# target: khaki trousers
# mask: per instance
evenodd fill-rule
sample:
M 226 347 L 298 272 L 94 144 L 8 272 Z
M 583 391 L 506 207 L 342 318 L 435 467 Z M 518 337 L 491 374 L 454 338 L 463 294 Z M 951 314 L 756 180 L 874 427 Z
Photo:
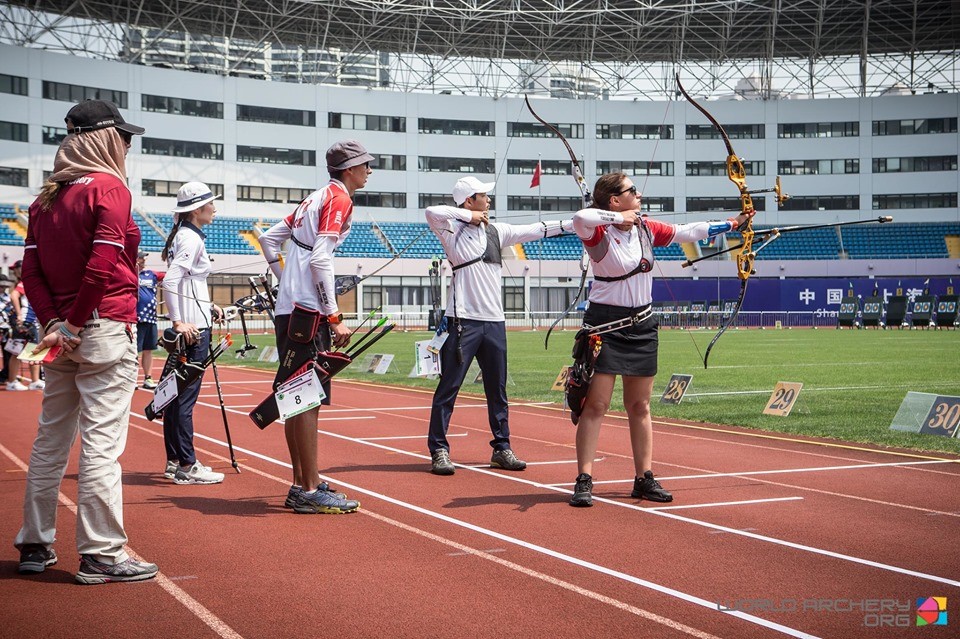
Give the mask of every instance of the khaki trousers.
M 81 442 L 78 487 L 77 546 L 79 554 L 89 554 L 106 563 L 117 563 L 129 558 L 123 547 L 127 540 L 123 525 L 121 470 L 119 458 L 125 448 L 132 395 L 135 389 L 137 372 L 135 325 L 104 319 L 93 319 L 85 326 L 80 346 L 68 355 L 62 355 L 46 367 L 46 382 L 38 431 L 30 459 L 24 504 L 24 522 L 14 544 L 19 548 L 26 544 L 41 544 L 50 548 L 55 541 L 58 494 L 73 443 L 79 432 Z

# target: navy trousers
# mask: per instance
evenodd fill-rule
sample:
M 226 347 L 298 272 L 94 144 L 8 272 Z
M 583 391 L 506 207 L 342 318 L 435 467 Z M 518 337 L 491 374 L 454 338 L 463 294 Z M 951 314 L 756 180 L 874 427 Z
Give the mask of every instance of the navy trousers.
M 449 318 L 450 334 L 440 351 L 441 377 L 433 398 L 428 437 L 428 448 L 431 454 L 440 448 L 450 450 L 446 435 L 456 399 L 472 361 L 475 357 L 481 370 L 484 389 L 487 402 L 489 423 L 493 438 L 490 443 L 495 451 L 509 449 L 508 405 L 506 391 L 507 365 L 507 350 L 505 322 L 495 322 L 471 320 L 459 320 L 462 327 L 459 343 L 462 354 L 462 362 L 458 362 L 457 348 L 458 343 L 455 318 Z
M 163 422 L 164 440 L 167 460 L 177 460 L 183 466 L 192 465 L 196 460 L 193 442 L 194 437 L 193 410 L 200 392 L 203 376 L 201 376 L 177 395 L 164 409 Z M 200 331 L 200 337 L 195 344 L 187 348 L 187 359 L 192 362 L 203 362 L 209 353 L 211 330 L 207 328 Z

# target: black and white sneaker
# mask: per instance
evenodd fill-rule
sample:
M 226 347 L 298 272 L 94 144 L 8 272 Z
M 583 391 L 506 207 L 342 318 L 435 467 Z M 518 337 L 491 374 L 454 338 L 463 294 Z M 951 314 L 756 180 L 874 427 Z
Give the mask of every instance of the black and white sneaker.
M 58 560 L 55 551 L 40 544 L 26 544 L 21 549 L 18 570 L 19 574 L 37 574 L 41 573 L 49 566 L 56 564 Z
M 576 479 L 573 497 L 570 499 L 570 505 L 576 507 L 592 507 L 592 479 L 591 475 L 584 473 L 580 473 Z
M 431 473 L 438 475 L 453 475 L 455 472 L 455 467 L 451 460 L 450 461 L 449 452 L 445 449 L 441 448 L 432 453 L 432 462 Z
M 664 503 L 673 501 L 673 495 L 665 490 L 661 485 L 654 477 L 652 471 L 646 470 L 642 478 L 636 477 L 631 495 L 635 498 L 646 499 L 651 501 Z

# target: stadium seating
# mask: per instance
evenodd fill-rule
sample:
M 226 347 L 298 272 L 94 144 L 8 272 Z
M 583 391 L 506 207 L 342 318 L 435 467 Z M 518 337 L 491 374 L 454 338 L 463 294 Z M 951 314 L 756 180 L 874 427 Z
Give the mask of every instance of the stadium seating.
M 945 236 L 960 236 L 960 222 L 938 222 L 934 223 L 897 223 L 830 228 L 785 234 L 758 253 L 757 260 L 819 260 L 830 259 L 949 258 Z M 423 222 L 385 222 L 377 224 L 354 220 L 351 232 L 335 254 L 340 257 L 371 258 L 387 258 L 409 246 L 401 257 L 427 259 L 443 255 L 442 244 Z M 256 222 L 264 229 L 279 221 L 275 219 L 256 219 L 218 216 L 213 224 L 205 229 L 208 251 L 212 254 L 256 255 L 257 251 L 240 233 L 252 231 Z M 522 247 L 527 260 L 579 260 L 582 248 L 579 239 L 571 234 L 524 243 Z M 141 248 L 149 252 L 159 252 L 163 247 L 167 231 L 172 225 L 172 213 L 153 213 L 149 216 L 165 234 L 160 234 L 135 210 L 134 218 L 142 233 Z M 0 204 L 0 245 L 21 246 L 24 240 L 5 222 L 17 220 L 16 207 L 10 204 Z M 662 260 L 686 260 L 681 245 L 654 248 L 655 256 Z M 740 243 L 742 236 L 734 231 L 726 236 L 731 243 Z M 767 227 L 756 226 L 758 236 Z M 759 246 L 759 236 L 754 245 Z

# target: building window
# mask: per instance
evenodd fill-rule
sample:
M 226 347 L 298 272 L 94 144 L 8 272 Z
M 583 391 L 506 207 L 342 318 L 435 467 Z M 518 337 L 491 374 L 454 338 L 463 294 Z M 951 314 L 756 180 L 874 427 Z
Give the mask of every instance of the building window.
M 28 142 L 28 126 L 23 123 L 0 121 L 0 139 L 22 142 Z
M 309 150 L 269 148 L 237 145 L 237 162 L 252 162 L 304 166 L 316 166 L 316 151 Z
M 563 175 L 568 176 L 572 174 L 572 167 L 569 160 L 540 160 L 541 164 L 541 175 Z M 515 175 L 534 175 L 538 160 L 508 160 L 507 165 L 507 173 Z
M 523 278 L 519 277 L 503 277 L 502 299 L 504 312 L 509 313 L 524 313 L 526 306 L 524 292 L 524 285 Z
M 539 123 L 507 122 L 507 137 L 533 138 L 541 138 L 556 137 L 553 131 Z M 565 138 L 572 139 L 582 139 L 584 136 L 584 124 L 553 124 Z
M 911 209 L 934 208 L 957 208 L 957 192 L 950 193 L 907 194 L 873 195 L 873 209 Z
M 418 167 L 420 172 L 445 172 L 462 173 L 485 174 L 495 174 L 494 159 L 472 158 L 454 158 L 422 156 L 418 158 Z
M 219 160 L 223 160 L 223 145 L 218 143 L 211 143 L 151 138 L 143 137 L 142 142 L 142 153 L 148 155 L 156 155 Z
M 24 96 L 28 95 L 28 82 L 27 78 L 23 77 L 4 74 L 0 74 L 0 93 L 5 93 Z
M 150 95 L 144 94 L 141 101 L 143 111 L 219 119 L 223 119 L 223 104 L 218 102 Z
M 804 123 L 794 123 L 778 124 L 778 138 L 816 138 L 839 137 L 854 137 L 859 136 L 859 122 L 853 121 L 848 122 Z
M 724 125 L 724 129 L 730 139 L 763 139 L 765 136 L 765 128 L 763 124 L 732 124 L 728 125 Z M 712 124 L 705 125 L 686 125 L 686 139 L 721 139 L 719 132 Z
M 316 123 L 316 113 L 311 111 L 237 104 L 237 121 L 243 121 L 269 123 L 314 127 Z
M 278 187 L 272 187 L 245 185 L 237 185 L 237 201 L 244 201 L 284 203 L 297 204 L 309 196 L 313 190 L 309 189 Z
M 634 176 L 670 176 L 674 175 L 674 162 L 667 161 L 661 162 L 639 161 L 598 161 L 596 165 L 598 175 L 614 172 L 620 172 Z
M 353 197 L 355 207 L 386 208 L 406 208 L 406 193 L 392 192 L 379 192 L 357 191 Z
M 686 162 L 686 176 L 721 176 L 725 177 L 728 175 L 726 161 L 702 161 L 698 162 Z M 761 176 L 765 174 L 765 161 L 744 161 L 743 164 L 746 176 Z
M 170 181 L 146 179 L 141 181 L 142 195 L 148 196 L 167 197 L 176 197 L 179 189 L 182 185 L 191 180 L 177 181 Z M 212 183 L 205 183 L 210 187 L 212 194 L 222 197 L 224 192 L 222 184 Z
M 372 154 L 376 160 L 372 165 L 375 170 L 398 171 L 406 171 L 406 155 L 400 155 L 378 154 L 374 153 Z
M 418 194 L 418 207 L 421 211 L 431 206 L 442 205 L 456 206 L 453 201 L 452 194 L 448 193 L 422 193 Z M 495 209 L 495 196 L 490 195 L 491 202 L 490 207 L 491 211 Z
M 741 202 L 739 198 L 735 197 L 690 197 L 686 199 L 686 208 L 687 212 L 722 212 L 739 211 L 741 207 Z M 765 210 L 765 198 L 753 198 L 754 207 L 756 211 L 761 211 Z
M 916 172 L 947 171 L 956 171 L 958 167 L 957 155 L 947 156 L 905 157 L 899 158 L 874 158 L 872 164 L 873 173 Z
M 673 139 L 673 125 L 618 124 L 597 124 L 597 139 L 633 139 L 638 140 L 661 139 Z
M 67 135 L 67 131 L 66 128 L 44 126 L 42 129 L 42 143 L 46 145 L 54 145 L 58 146 Z
M 669 211 L 674 211 L 674 198 L 670 197 L 644 197 L 641 197 L 640 210 L 653 213 Z
M 19 168 L 7 167 L 0 167 L 0 185 L 16 186 L 23 187 L 28 186 L 28 170 Z
M 330 112 L 328 116 L 328 128 L 397 132 L 406 132 L 406 121 L 404 117 L 338 113 Z
M 801 196 L 791 197 L 789 201 L 789 206 L 790 210 L 801 211 L 826 211 L 849 210 L 859 210 L 860 204 L 858 195 L 833 195 L 829 196 Z
M 957 133 L 957 118 L 948 118 L 917 119 L 903 120 L 889 120 L 873 121 L 873 136 L 897 135 L 928 134 Z
M 43 98 L 46 99 L 78 103 L 86 99 L 110 100 L 119 108 L 127 109 L 128 96 L 127 92 L 123 91 L 67 84 L 49 81 L 43 81 Z
M 827 159 L 823 160 L 788 160 L 778 161 L 778 175 L 817 175 L 840 174 L 856 174 L 860 172 L 859 159 Z
M 495 123 L 484 121 L 456 120 L 424 118 L 418 118 L 418 131 L 422 134 L 429 134 L 475 136 L 487 137 L 495 135 Z
M 545 212 L 552 211 L 578 211 L 584 207 L 582 198 L 578 197 L 548 197 L 526 196 L 508 196 L 508 210 L 513 211 L 541 211 Z

